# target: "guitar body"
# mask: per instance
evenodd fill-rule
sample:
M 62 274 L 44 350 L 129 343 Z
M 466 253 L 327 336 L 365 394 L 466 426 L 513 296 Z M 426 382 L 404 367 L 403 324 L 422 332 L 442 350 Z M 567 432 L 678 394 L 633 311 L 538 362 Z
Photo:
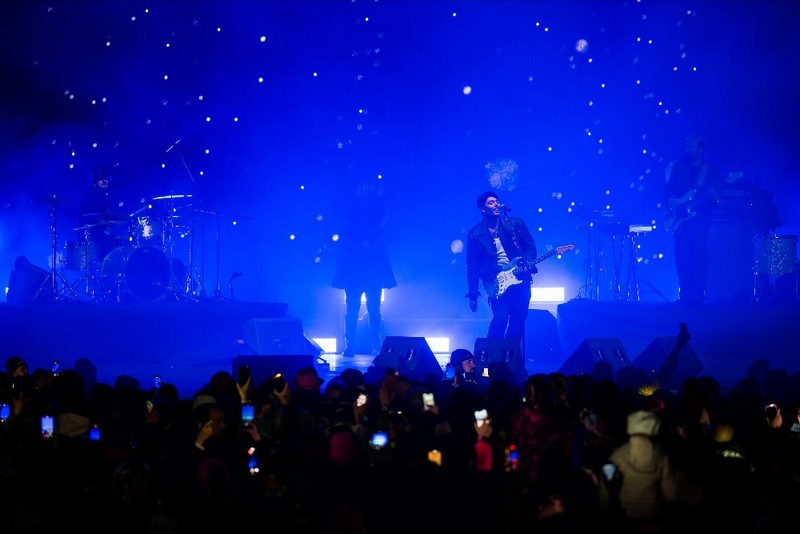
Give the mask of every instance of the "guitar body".
M 523 273 L 528 269 L 540 262 L 556 254 L 562 254 L 567 251 L 575 248 L 573 244 L 560 246 L 537 258 L 529 262 L 523 262 L 521 257 L 515 258 L 499 272 L 493 280 L 488 281 L 484 280 L 484 287 L 487 293 L 490 298 L 497 298 L 506 292 L 507 289 L 523 282 Z
M 678 229 L 681 223 L 694 217 L 698 214 L 696 210 L 699 205 L 707 200 L 714 200 L 718 195 L 718 190 L 711 188 L 706 188 L 700 189 L 692 188 L 682 196 L 677 198 L 668 199 L 667 204 L 667 211 L 664 221 L 665 229 L 669 232 L 673 232 Z M 730 185 L 742 178 L 743 173 L 737 172 L 728 175 L 725 182 Z
M 516 275 L 518 274 L 515 270 L 522 258 L 518 257 L 512 260 L 500 273 L 498 273 L 495 279 L 489 283 L 485 284 L 486 293 L 491 297 L 497 297 L 501 295 L 510 287 L 519 284 L 523 280 Z
M 693 218 L 697 213 L 694 208 L 702 200 L 703 194 L 698 195 L 696 188 L 690 190 L 681 197 L 676 199 L 672 199 L 671 206 L 668 206 L 668 210 L 664 221 L 666 230 L 673 233 L 680 225 L 684 221 Z

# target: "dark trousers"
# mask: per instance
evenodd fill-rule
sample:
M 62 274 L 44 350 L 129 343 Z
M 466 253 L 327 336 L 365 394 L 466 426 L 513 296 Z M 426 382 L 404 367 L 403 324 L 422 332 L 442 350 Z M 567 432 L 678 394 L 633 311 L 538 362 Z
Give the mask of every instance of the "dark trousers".
M 528 313 L 531 291 L 530 283 L 525 282 L 509 287 L 503 295 L 496 299 L 489 299 L 489 303 L 493 316 L 489 326 L 487 337 L 492 338 L 516 338 L 522 341 L 525 331 L 525 324 Z
M 708 248 L 709 222 L 704 218 L 697 217 L 683 222 L 674 234 L 675 257 L 676 269 L 680 290 L 679 294 L 682 301 L 699 303 L 704 301 L 707 282 L 708 260 Z
M 352 287 L 345 289 L 345 304 L 346 308 L 345 319 L 345 345 L 348 352 L 354 351 L 357 343 L 358 314 L 361 307 L 361 296 L 364 295 L 366 300 L 366 308 L 368 316 L 370 333 L 370 341 L 373 351 L 380 349 L 381 335 L 381 287 Z

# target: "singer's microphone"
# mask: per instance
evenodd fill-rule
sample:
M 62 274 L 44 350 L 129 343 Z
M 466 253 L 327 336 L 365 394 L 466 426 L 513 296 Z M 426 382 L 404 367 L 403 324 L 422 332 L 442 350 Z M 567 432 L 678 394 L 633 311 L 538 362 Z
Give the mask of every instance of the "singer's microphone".
M 497 207 L 501 210 L 507 211 L 511 211 L 511 207 L 507 205 L 502 204 L 498 204 Z
M 181 138 L 179 138 L 171 145 L 164 151 L 167 153 L 171 151 L 171 150 L 181 142 Z

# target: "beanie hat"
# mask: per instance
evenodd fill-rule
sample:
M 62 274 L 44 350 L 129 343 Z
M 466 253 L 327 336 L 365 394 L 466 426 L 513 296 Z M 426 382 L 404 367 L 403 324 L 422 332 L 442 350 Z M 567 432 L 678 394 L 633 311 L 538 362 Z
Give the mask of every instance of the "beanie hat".
M 463 361 L 474 358 L 474 356 L 469 350 L 465 349 L 456 349 L 451 353 L 450 360 L 450 364 L 454 366 L 459 366 Z
M 630 414 L 627 419 L 627 433 L 630 435 L 637 435 L 654 436 L 659 433 L 660 425 L 660 420 L 657 414 L 650 411 L 640 410 Z

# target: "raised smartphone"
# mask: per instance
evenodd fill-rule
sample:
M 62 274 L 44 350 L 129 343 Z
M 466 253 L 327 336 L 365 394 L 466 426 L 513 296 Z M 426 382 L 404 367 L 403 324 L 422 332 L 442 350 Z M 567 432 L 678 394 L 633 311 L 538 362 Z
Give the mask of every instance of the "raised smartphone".
M 488 413 L 486 409 L 481 409 L 483 410 L 478 410 L 474 412 L 475 421 L 479 427 L 483 425 L 488 417 Z
M 616 464 L 611 463 L 607 463 L 602 466 L 602 471 L 604 476 L 607 481 L 611 481 L 615 477 L 617 470 Z
M 54 434 L 54 420 L 52 416 L 46 415 L 41 417 L 41 430 L 43 438 L 48 439 L 52 438 Z
M 428 461 L 438 466 L 442 465 L 442 452 L 436 449 L 432 449 L 427 452 Z
M 241 414 L 242 422 L 245 426 L 249 426 L 253 423 L 254 417 L 254 406 L 249 403 L 243 403 L 241 406 Z
M 455 368 L 452 364 L 447 364 L 445 368 L 445 380 L 448 381 L 453 381 L 455 378 Z
M 370 446 L 376 450 L 380 450 L 384 448 L 388 443 L 388 433 L 380 431 L 373 434 L 370 440 Z

